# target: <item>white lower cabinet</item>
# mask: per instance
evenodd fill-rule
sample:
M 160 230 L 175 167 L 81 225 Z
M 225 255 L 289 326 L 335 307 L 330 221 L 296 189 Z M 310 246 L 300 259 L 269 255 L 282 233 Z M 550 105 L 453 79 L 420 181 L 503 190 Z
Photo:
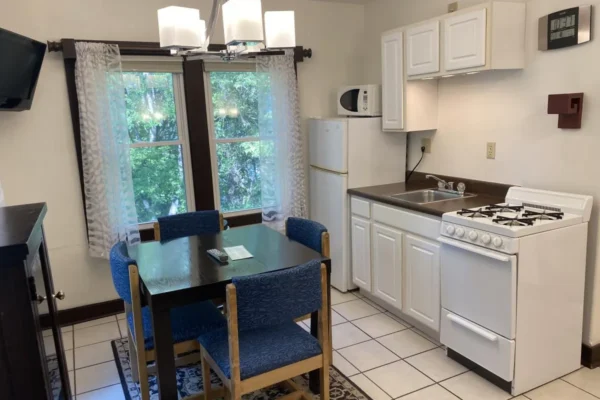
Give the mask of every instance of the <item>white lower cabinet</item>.
M 440 330 L 441 291 L 440 284 L 440 244 L 435 240 L 441 228 L 441 219 L 382 204 L 374 203 L 361 199 L 359 204 L 356 200 L 352 205 L 351 232 L 352 275 L 354 284 L 381 300 L 394 309 L 410 317 L 436 332 Z
M 435 242 L 407 234 L 404 239 L 405 275 L 405 299 L 403 311 L 412 317 L 435 331 L 439 331 L 440 317 L 440 245 Z
M 371 252 L 370 221 L 352 215 L 351 221 L 352 271 L 353 283 L 362 289 L 371 292 Z
M 376 223 L 372 225 L 372 249 L 373 285 L 373 294 L 398 309 L 402 309 L 402 243 L 403 233 L 397 230 L 380 225 Z

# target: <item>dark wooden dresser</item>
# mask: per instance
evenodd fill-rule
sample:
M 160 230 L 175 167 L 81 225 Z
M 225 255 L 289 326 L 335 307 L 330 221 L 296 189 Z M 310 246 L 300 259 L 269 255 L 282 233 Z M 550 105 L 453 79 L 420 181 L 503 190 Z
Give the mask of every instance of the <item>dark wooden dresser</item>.
M 43 226 L 43 221 L 47 211 L 46 203 L 40 203 L 0 208 L 0 399 L 4 400 L 71 399 L 69 380 L 58 319 L 56 300 L 64 298 L 64 293 L 54 291 L 53 282 Z M 46 307 L 52 326 L 52 337 L 46 337 L 46 342 L 55 344 L 53 348 L 46 349 L 40 324 L 38 307 Z

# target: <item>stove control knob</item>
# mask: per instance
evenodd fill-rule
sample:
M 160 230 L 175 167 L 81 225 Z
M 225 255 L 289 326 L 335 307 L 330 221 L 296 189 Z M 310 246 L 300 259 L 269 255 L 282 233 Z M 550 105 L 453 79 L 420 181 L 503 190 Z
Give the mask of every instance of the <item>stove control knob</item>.
M 462 238 L 463 237 L 465 233 L 463 228 L 457 228 L 456 231 L 456 235 L 460 238 Z
M 485 245 L 489 245 L 491 242 L 491 237 L 488 235 L 486 234 L 482 236 L 482 241 Z
M 478 236 L 477 232 L 473 231 L 472 231 L 470 232 L 469 233 L 469 239 L 473 241 L 475 241 L 478 237 Z
M 503 240 L 502 239 L 498 237 L 494 237 L 493 240 L 493 245 L 498 248 L 502 246 L 503 242 Z
M 452 236 L 453 234 L 454 236 L 455 230 L 454 226 L 448 225 L 446 228 L 446 230 L 447 234 Z

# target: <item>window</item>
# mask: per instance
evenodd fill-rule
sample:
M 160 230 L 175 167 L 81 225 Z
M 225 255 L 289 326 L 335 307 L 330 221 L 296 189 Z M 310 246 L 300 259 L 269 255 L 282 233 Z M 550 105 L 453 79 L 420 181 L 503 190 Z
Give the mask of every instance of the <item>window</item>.
M 187 128 L 185 114 L 182 73 L 175 72 L 142 72 L 138 70 L 123 73 L 126 92 L 126 103 L 128 130 L 131 142 L 130 152 L 135 200 L 139 223 L 144 224 L 155 220 L 159 217 L 192 211 L 194 206 Z M 124 62 L 124 71 L 128 64 Z
M 212 138 L 213 172 L 215 184 L 216 203 L 222 213 L 247 213 L 262 208 L 260 151 L 265 151 L 266 146 L 261 146 L 259 130 L 259 86 L 263 77 L 255 71 L 255 64 L 237 65 L 233 64 L 212 66 L 207 64 L 210 86 L 208 94 L 212 108 L 209 114 L 213 115 L 212 126 Z

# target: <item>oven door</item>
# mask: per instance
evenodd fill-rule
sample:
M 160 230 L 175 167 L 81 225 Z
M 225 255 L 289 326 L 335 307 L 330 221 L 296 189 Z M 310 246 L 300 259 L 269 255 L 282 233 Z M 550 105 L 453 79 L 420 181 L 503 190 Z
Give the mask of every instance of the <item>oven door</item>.
M 497 252 L 485 248 L 443 237 L 437 239 L 442 243 L 441 254 L 441 276 L 442 308 L 479 325 L 508 339 L 514 339 L 516 329 L 517 257 Z

